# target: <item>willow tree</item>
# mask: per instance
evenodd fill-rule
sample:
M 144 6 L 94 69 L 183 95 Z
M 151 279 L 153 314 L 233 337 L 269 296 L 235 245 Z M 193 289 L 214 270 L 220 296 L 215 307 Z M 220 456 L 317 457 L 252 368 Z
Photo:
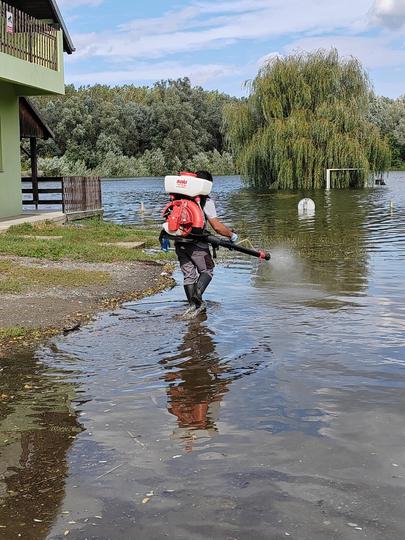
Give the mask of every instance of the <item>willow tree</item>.
M 325 171 L 329 168 L 356 168 L 359 172 L 349 172 L 332 175 L 334 187 L 362 186 L 371 173 L 380 174 L 389 167 L 390 153 L 388 145 L 376 127 L 367 120 L 369 98 L 371 87 L 367 74 L 357 59 L 341 59 L 335 49 L 275 58 L 265 65 L 250 85 L 250 96 L 245 100 L 233 104 L 225 108 L 225 123 L 228 139 L 241 175 L 254 187 L 287 189 L 296 188 L 317 188 L 325 186 Z

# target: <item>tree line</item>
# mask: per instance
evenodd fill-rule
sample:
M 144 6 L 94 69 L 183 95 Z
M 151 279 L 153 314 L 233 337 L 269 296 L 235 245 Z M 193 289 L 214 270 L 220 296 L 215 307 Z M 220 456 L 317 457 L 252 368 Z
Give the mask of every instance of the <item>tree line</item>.
M 107 177 L 156 176 L 184 170 L 210 169 L 216 174 L 231 174 L 236 171 L 231 154 L 227 151 L 223 130 L 223 105 L 236 100 L 225 94 L 191 86 L 188 78 L 175 80 L 159 81 L 151 87 L 128 85 L 117 87 L 102 85 L 87 86 L 76 88 L 72 85 L 67 86 L 65 96 L 37 97 L 36 103 L 47 123 L 54 133 L 54 140 L 41 141 L 39 145 L 39 168 L 43 175 L 81 175 L 94 174 Z M 30 168 L 26 160 L 22 167 Z
M 246 99 L 238 99 L 222 93 L 192 86 L 187 78 L 157 82 L 151 87 L 94 85 L 76 88 L 72 85 L 67 86 L 65 96 L 37 97 L 36 103 L 55 136 L 55 140 L 41 141 L 39 145 L 39 166 L 41 173 L 48 176 L 93 174 L 108 177 L 159 176 L 184 170 L 208 169 L 218 176 L 240 172 L 254 185 L 282 187 L 296 187 L 299 176 L 308 188 L 322 181 L 323 170 L 329 162 L 340 162 L 376 172 L 389 166 L 389 152 L 393 168 L 405 168 L 405 95 L 395 100 L 376 96 L 371 90 L 365 73 L 359 63 L 353 59 L 343 63 L 333 50 L 313 54 L 278 59 L 263 69 L 252 83 L 250 96 Z M 29 170 L 29 161 L 23 155 L 23 169 Z M 348 175 L 341 177 L 343 183 L 350 180 Z

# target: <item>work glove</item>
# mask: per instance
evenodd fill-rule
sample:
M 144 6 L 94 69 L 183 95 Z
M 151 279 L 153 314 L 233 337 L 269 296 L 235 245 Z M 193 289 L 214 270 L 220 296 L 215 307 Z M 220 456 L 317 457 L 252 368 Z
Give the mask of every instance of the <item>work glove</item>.
M 234 232 L 233 231 L 231 238 L 230 237 L 231 242 L 236 242 L 238 239 L 238 235 Z
M 162 230 L 159 237 L 159 241 L 161 246 L 161 250 L 167 253 L 170 247 L 170 242 L 168 238 L 165 235 L 164 231 Z
M 170 243 L 169 239 L 165 238 L 163 238 L 161 242 L 161 250 L 165 252 L 169 252 L 168 251 L 170 247 Z

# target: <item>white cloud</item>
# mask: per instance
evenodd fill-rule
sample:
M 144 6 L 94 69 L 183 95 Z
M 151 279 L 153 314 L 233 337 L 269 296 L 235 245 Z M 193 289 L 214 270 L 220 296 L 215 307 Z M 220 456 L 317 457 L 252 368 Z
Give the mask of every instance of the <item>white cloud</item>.
M 398 29 L 405 25 L 405 0 L 375 0 L 372 10 L 372 21 L 377 25 L 393 29 Z
M 76 74 L 71 80 L 77 83 L 106 82 L 115 83 L 189 76 L 196 85 L 238 73 L 242 80 L 254 76 L 258 70 L 269 58 L 298 49 L 307 51 L 334 46 L 344 55 L 358 57 L 368 69 L 397 67 L 405 64 L 404 50 L 395 42 L 392 33 L 384 32 L 384 28 L 398 28 L 405 23 L 405 0 L 192 0 L 188 0 L 181 3 L 167 3 L 171 8 L 161 16 L 145 18 L 128 19 L 117 27 L 111 26 L 107 30 L 72 35 L 78 52 L 69 59 L 69 65 L 90 61 L 97 66 L 103 66 L 98 73 L 93 66 L 91 73 Z M 197 57 L 198 53 L 210 50 L 218 50 L 245 41 L 255 42 L 257 50 L 262 44 L 281 39 L 290 43 L 278 51 L 262 57 L 256 65 L 254 61 L 239 68 L 221 63 L 215 60 L 206 65 L 193 58 L 189 66 L 183 58 Z M 66 9 L 81 5 L 96 6 L 104 0 L 60 0 Z M 371 28 L 375 36 L 367 35 Z
M 376 38 L 361 36 L 327 36 L 303 38 L 292 42 L 288 44 L 285 49 L 287 53 L 291 53 L 296 50 L 305 51 L 311 51 L 322 48 L 328 49 L 334 46 L 344 56 L 353 56 L 359 59 L 367 69 L 373 69 L 400 66 L 405 64 L 405 49 L 393 46 L 388 35 Z
M 99 5 L 104 1 L 102 0 L 59 0 L 58 2 L 65 10 L 81 6 L 92 6 L 94 7 Z
M 283 58 L 282 54 L 278 52 L 271 52 L 261 57 L 257 60 L 257 66 L 259 69 L 263 67 L 268 63 L 273 61 L 275 59 L 279 58 Z
M 196 2 L 185 8 L 170 11 L 160 18 L 138 19 L 130 21 L 116 29 L 96 35 L 92 34 L 74 36 L 78 51 L 77 57 L 97 56 L 120 59 L 136 59 L 159 58 L 174 54 L 223 47 L 241 40 L 253 40 L 275 37 L 295 33 L 326 33 L 343 27 L 348 31 L 366 27 L 367 21 L 366 16 L 371 0 L 341 0 L 337 2 L 326 2 L 318 0 L 237 0 L 235 2 L 225 1 L 216 2 L 210 1 Z
M 228 76 L 240 74 L 240 69 L 234 66 L 219 64 L 199 64 L 189 65 L 178 62 L 163 62 L 159 63 L 141 63 L 134 65 L 127 69 L 123 70 L 118 70 L 90 72 L 70 75 L 68 78 L 70 83 L 83 84 L 88 84 L 101 83 L 112 84 L 135 83 L 141 81 L 153 81 L 161 79 L 174 79 L 184 77 L 189 77 L 192 83 L 196 85 L 203 85 L 212 80 L 217 80 Z

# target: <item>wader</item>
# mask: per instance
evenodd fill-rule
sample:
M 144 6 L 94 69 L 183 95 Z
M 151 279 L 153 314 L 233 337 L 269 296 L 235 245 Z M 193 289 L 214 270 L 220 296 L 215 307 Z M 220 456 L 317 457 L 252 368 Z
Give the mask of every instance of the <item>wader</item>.
M 184 287 L 189 304 L 195 304 L 198 308 L 202 303 L 202 295 L 212 279 L 215 265 L 209 249 L 208 244 L 201 242 L 177 242 L 175 245 L 176 253 L 179 259 L 180 267 L 184 277 Z

